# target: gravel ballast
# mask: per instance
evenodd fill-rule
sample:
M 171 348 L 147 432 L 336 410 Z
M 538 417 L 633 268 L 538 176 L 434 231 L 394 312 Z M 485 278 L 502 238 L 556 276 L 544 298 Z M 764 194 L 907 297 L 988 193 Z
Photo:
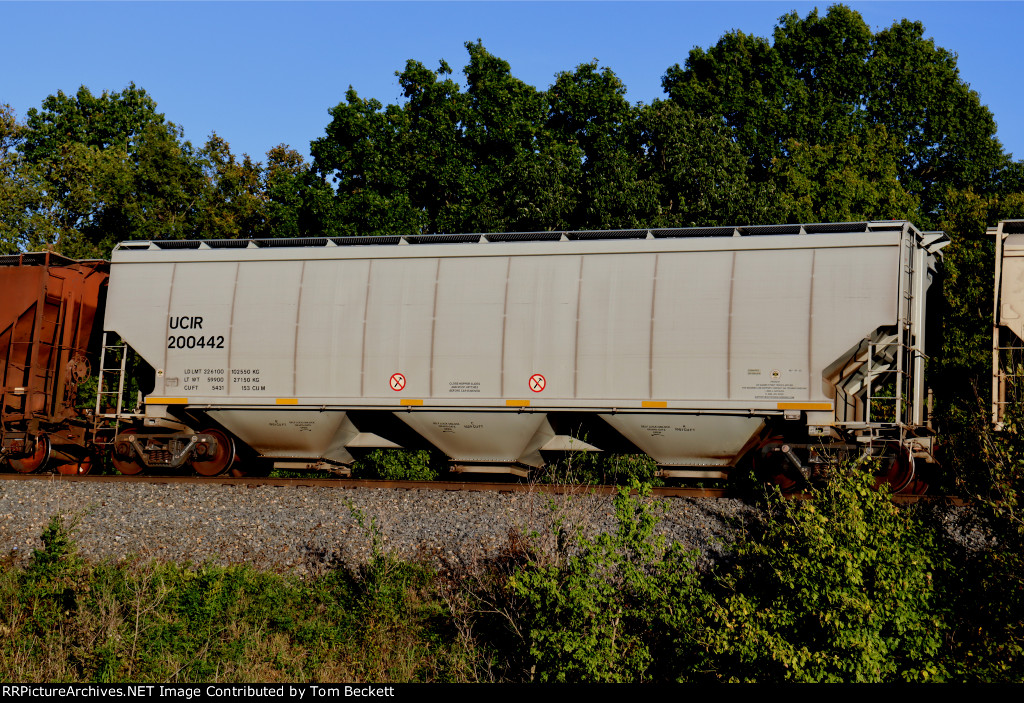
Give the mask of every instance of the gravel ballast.
M 151 559 L 184 563 L 249 564 L 262 569 L 314 574 L 336 565 L 357 566 L 371 555 L 373 533 L 383 547 L 401 558 L 423 559 L 436 564 L 471 564 L 499 553 L 515 534 L 551 536 L 557 525 L 590 533 L 615 530 L 614 510 L 610 496 L 472 491 L 435 491 L 416 489 L 343 488 L 74 482 L 55 480 L 24 480 L 0 482 L 0 551 L 22 562 L 41 546 L 41 532 L 56 513 L 70 521 L 81 556 L 95 560 Z M 706 498 L 660 498 L 665 509 L 657 531 L 713 559 L 751 508 L 738 499 Z

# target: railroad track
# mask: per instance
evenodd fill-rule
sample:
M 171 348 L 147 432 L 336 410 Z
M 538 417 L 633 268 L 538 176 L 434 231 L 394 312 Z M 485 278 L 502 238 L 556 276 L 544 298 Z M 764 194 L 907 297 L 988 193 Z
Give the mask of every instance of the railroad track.
M 468 481 L 425 481 L 328 478 L 217 477 L 136 475 L 132 476 L 116 475 L 94 475 L 80 476 L 42 473 L 34 474 L 1 473 L 0 480 L 34 480 L 68 482 L 94 482 L 204 485 L 216 485 L 294 487 L 326 487 L 347 489 L 360 488 L 447 491 L 472 491 L 522 493 L 532 492 L 558 494 L 589 493 L 612 496 L 619 489 L 615 486 L 606 486 L 571 484 L 544 484 Z M 725 489 L 668 487 L 655 487 L 651 494 L 664 497 L 725 497 L 729 492 Z
M 584 494 L 614 495 L 620 487 L 604 485 L 516 483 L 506 482 L 378 480 L 337 478 L 281 478 L 259 477 L 210 477 L 163 475 L 89 475 L 83 476 L 40 473 L 29 474 L 11 473 L 0 473 L 0 481 L 27 481 L 140 483 L 158 485 L 178 484 L 191 485 L 221 485 L 255 487 L 263 486 L 296 488 L 311 487 L 324 487 L 345 489 L 368 488 L 389 490 L 465 491 L 511 493 Z M 743 497 L 725 488 L 653 487 L 651 494 L 655 497 L 682 498 L 712 498 Z M 955 496 L 926 496 L 896 495 L 892 499 L 899 504 L 912 504 L 920 501 L 941 502 L 962 505 L 963 500 Z M 804 492 L 785 493 L 787 497 L 798 499 L 806 497 Z

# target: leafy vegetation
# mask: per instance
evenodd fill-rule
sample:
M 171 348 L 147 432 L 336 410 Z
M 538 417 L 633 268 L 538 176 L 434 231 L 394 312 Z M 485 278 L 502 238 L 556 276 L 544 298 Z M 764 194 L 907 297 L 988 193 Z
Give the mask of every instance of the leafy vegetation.
M 957 635 L 950 665 L 958 679 L 973 682 L 1019 682 L 1024 680 L 1024 520 L 1020 517 L 1024 493 L 1024 437 L 1021 424 L 1024 405 L 1019 396 L 1020 388 L 1010 388 L 1017 396 L 1004 417 L 1006 431 L 995 434 L 985 419 L 975 416 L 977 458 L 961 481 L 961 488 L 973 498 L 976 511 L 964 527 L 975 531 L 985 539 L 985 549 L 953 550 L 948 562 L 950 588 L 947 595 Z
M 214 135 L 196 149 L 143 88 L 51 95 L 22 121 L 0 104 L 0 253 L 48 249 L 73 257 L 108 257 L 114 242 L 131 239 L 362 235 L 677 226 L 901 218 L 950 234 L 940 281 L 938 343 L 929 362 L 949 479 L 975 498 L 986 548 L 971 550 L 946 540 L 927 514 L 896 508 L 863 479 L 840 472 L 806 502 L 768 500 L 763 523 L 749 526 L 716 569 L 699 568 L 692 554 L 654 538 L 655 508 L 623 491 L 616 500 L 617 532 L 585 537 L 563 524 L 550 554 L 534 539 L 519 539 L 480 573 L 457 579 L 377 553 L 363 570 L 335 568 L 311 581 L 239 567 L 87 562 L 77 557 L 70 526 L 55 519 L 26 568 L 0 564 L 0 679 L 27 681 L 288 680 L 793 681 L 1021 681 L 1024 677 L 1024 527 L 1020 517 L 1024 455 L 1018 432 L 993 437 L 976 409 L 990 373 L 992 245 L 983 232 L 1001 218 L 1024 217 L 1024 164 L 1002 151 L 991 114 L 959 74 L 955 55 L 926 39 L 923 25 L 906 19 L 874 32 L 853 9 L 836 4 L 825 13 L 786 14 L 769 39 L 728 31 L 714 46 L 695 49 L 663 75 L 665 99 L 633 106 L 613 71 L 593 61 L 559 73 L 545 91 L 526 84 L 478 41 L 466 43 L 465 89 L 444 60 L 434 71 L 411 59 L 397 75 L 404 102 L 387 105 L 349 89 L 311 149 L 312 164 L 283 144 L 257 162 Z M 654 478 L 649 459 L 579 452 L 554 465 L 548 480 L 632 484 Z M 431 479 L 443 468 L 429 453 L 376 450 L 358 460 L 356 476 Z
M 182 129 L 157 112 L 155 100 L 133 83 L 122 91 L 95 96 L 84 86 L 73 96 L 62 92 L 49 96 L 39 109 L 29 109 L 26 121 L 19 124 L 8 105 L 0 105 L 0 253 L 51 249 L 74 258 L 109 258 L 114 243 L 132 239 L 222 238 L 297 236 L 297 191 L 306 169 L 301 156 L 283 145 L 270 150 L 265 167 L 244 156 L 240 163 L 231 153 L 226 142 L 214 134 L 200 150 L 184 139 Z
M 0 681 L 180 682 L 369 681 L 474 681 L 474 653 L 448 631 L 447 611 L 428 570 L 377 552 L 363 570 L 334 569 L 311 581 L 237 566 L 118 563 L 89 563 L 74 557 L 73 526 L 56 517 L 43 532 L 43 549 L 36 550 L 25 569 L 0 564 L 0 592 L 6 605 L 0 616 Z
M 706 666 L 716 677 L 730 681 L 775 682 L 869 682 L 922 681 L 945 677 L 945 668 L 938 656 L 946 634 L 942 601 L 933 576 L 939 559 L 932 534 L 908 510 L 895 507 L 885 489 L 874 491 L 871 475 L 855 469 L 838 473 L 806 501 L 783 500 L 776 491 L 768 500 L 762 523 L 750 527 L 734 545 L 735 564 L 716 581 L 716 605 L 707 612 L 709 632 Z
M 759 520 L 738 527 L 738 537 L 714 565 L 656 533 L 661 506 L 640 486 L 622 489 L 614 501 L 616 527 L 610 533 L 586 534 L 568 511 L 554 525 L 554 535 L 514 535 L 504 552 L 481 559 L 477 566 L 443 570 L 394 558 L 364 518 L 373 546 L 368 562 L 355 569 L 337 565 L 310 579 L 231 566 L 90 562 L 77 557 L 72 525 L 56 517 L 43 533 L 43 545 L 23 568 L 0 561 L 0 593 L 8 605 L 0 615 L 0 681 L 302 681 L 779 682 L 1021 681 L 1022 672 L 1020 521 L 1000 503 L 986 516 L 1017 524 L 989 549 L 971 552 L 944 536 L 924 510 L 898 507 L 860 471 L 838 471 L 827 485 L 800 501 L 767 496 Z
M 542 682 L 605 682 L 615 683 L 651 680 L 660 668 L 678 666 L 683 660 L 675 650 L 689 614 L 699 612 L 703 601 L 696 565 L 696 555 L 653 535 L 657 519 L 652 507 L 642 501 L 650 492 L 637 486 L 639 495 L 631 497 L 629 488 L 621 488 L 615 500 L 617 531 L 613 534 L 602 533 L 592 538 L 578 534 L 567 544 L 573 548 L 552 564 L 533 556 L 507 580 L 509 596 L 519 602 L 519 628 L 531 659 L 530 677 Z M 670 655 L 672 662 L 658 660 Z
M 447 468 L 445 458 L 427 450 L 375 449 L 356 461 L 352 469 L 352 476 L 356 478 L 392 480 L 418 480 L 429 481 L 436 480 Z
M 783 15 L 771 39 L 728 31 L 713 47 L 693 49 L 683 63 L 667 67 L 662 80 L 666 99 L 632 105 L 613 69 L 591 62 L 558 73 L 547 89 L 534 88 L 514 76 L 509 63 L 489 53 L 480 41 L 467 43 L 461 83 L 445 60 L 434 71 L 412 59 L 396 74 L 404 101 L 387 105 L 349 89 L 311 149 L 312 164 L 283 144 L 268 151 L 263 162 L 235 154 L 215 133 L 198 149 L 184 139 L 182 129 L 164 117 L 152 96 L 133 84 L 118 92 L 52 94 L 20 123 L 7 105 L 0 108 L 0 246 L 4 252 L 51 247 L 72 257 L 107 256 L 114 242 L 136 238 L 225 238 L 556 230 L 902 218 L 929 229 L 952 221 L 966 198 L 1012 198 L 1024 189 L 1024 166 L 1011 160 L 995 137 L 994 117 L 960 76 L 955 56 L 926 37 L 922 24 L 904 19 L 876 32 L 851 8 L 835 4 L 825 13 Z
M 631 486 L 638 483 L 650 486 L 662 485 L 663 481 L 657 476 L 657 464 L 649 455 L 611 452 L 571 451 L 555 459 L 531 474 L 531 478 L 546 484 L 567 484 Z

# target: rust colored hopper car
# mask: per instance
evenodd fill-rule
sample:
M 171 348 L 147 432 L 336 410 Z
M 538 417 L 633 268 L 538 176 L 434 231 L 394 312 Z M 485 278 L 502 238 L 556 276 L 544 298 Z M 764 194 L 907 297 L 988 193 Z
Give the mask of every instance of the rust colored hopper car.
M 90 347 L 108 277 L 108 263 L 100 261 L 77 262 L 52 253 L 0 256 L 0 416 L 2 423 L 0 434 L 0 455 L 10 467 L 19 472 L 33 472 L 48 464 L 63 473 L 88 473 L 93 459 L 94 422 L 92 416 L 75 409 L 79 385 L 91 374 Z
M 924 377 L 926 302 L 945 234 L 922 232 L 905 221 L 641 230 L 210 241 L 127 241 L 113 251 L 103 329 L 107 351 L 126 344 L 151 368 L 142 411 L 127 412 L 114 388 L 125 380 L 117 365 L 104 360 L 94 423 L 119 422 L 108 444 L 116 467 L 124 473 L 184 468 L 208 475 L 227 471 L 240 451 L 286 466 L 345 466 L 369 447 L 432 446 L 448 456 L 454 470 L 525 473 L 559 451 L 644 451 L 669 477 L 721 478 L 742 461 L 751 461 L 784 484 L 806 478 L 840 456 L 885 455 L 885 478 L 900 490 L 916 490 L 920 465 L 932 459 Z M 29 447 L 52 435 L 54 420 L 19 420 L 17 440 L 5 414 L 5 446 Z M 5 404 L 15 385 L 5 379 Z

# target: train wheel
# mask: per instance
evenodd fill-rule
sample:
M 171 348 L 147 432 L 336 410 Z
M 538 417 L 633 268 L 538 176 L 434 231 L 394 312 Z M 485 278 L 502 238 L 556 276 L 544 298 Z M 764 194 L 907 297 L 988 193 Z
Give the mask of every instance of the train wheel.
M 796 490 L 802 486 L 804 479 L 795 468 L 778 449 L 785 444 L 783 437 L 777 436 L 766 439 L 753 453 L 754 474 L 761 480 L 776 485 L 784 492 L 788 492 Z
M 923 471 L 921 465 L 915 462 L 914 469 L 914 477 L 898 492 L 903 495 L 908 495 L 923 496 L 928 492 L 929 484 L 927 476 L 927 471 L 931 468 L 925 465 Z
M 915 478 L 906 486 L 900 491 L 900 495 L 908 495 L 921 496 L 926 495 L 930 485 L 925 481 L 917 476 Z
M 224 472 L 231 466 L 235 459 L 235 449 L 233 441 L 225 432 L 215 429 L 207 429 L 201 433 L 211 435 L 216 439 L 217 447 L 212 452 L 202 456 L 197 453 L 191 463 L 197 474 L 209 477 L 217 476 Z
M 57 472 L 63 475 L 84 475 L 88 474 L 92 471 L 95 464 L 95 458 L 90 454 L 79 461 L 62 464 L 55 467 Z
M 114 468 L 120 473 L 124 475 L 135 475 L 140 473 L 145 469 L 145 465 L 136 457 L 128 442 L 116 442 L 111 457 Z M 137 430 L 129 428 L 119 434 L 134 434 Z
M 13 470 L 20 473 L 31 473 L 39 470 L 47 461 L 50 455 L 50 443 L 48 439 L 45 435 L 38 435 L 35 439 L 35 447 L 33 453 L 27 456 L 9 458 L 10 465 Z
M 875 472 L 875 490 L 884 485 L 888 485 L 894 494 L 904 493 L 915 484 L 915 469 L 913 457 L 904 447 L 898 447 L 894 452 L 883 455 L 880 459 L 880 470 Z

